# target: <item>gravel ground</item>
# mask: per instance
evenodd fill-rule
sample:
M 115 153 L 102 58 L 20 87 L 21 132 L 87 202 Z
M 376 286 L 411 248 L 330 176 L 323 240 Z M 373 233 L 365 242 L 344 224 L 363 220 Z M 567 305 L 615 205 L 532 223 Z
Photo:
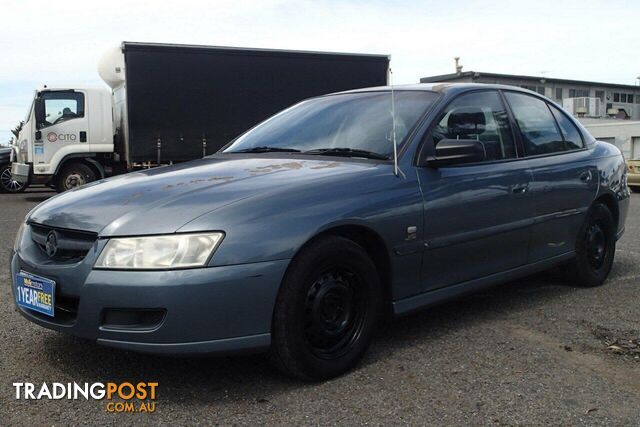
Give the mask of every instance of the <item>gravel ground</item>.
M 640 262 L 640 196 L 633 195 L 626 234 L 618 244 L 614 267 L 606 286 L 595 289 L 576 289 L 561 284 L 551 275 L 540 275 L 508 284 L 387 323 L 379 333 L 366 358 L 354 372 L 322 384 L 303 384 L 275 373 L 260 356 L 229 358 L 161 358 L 109 349 L 38 327 L 22 318 L 15 310 L 7 265 L 0 270 L 0 415 L 3 425 L 120 424 L 334 424 L 561 425 L 640 425 L 640 359 L 632 341 L 640 338 Z M 115 381 L 158 381 L 157 411 L 152 414 L 118 414 L 105 412 L 105 402 L 78 400 L 15 400 L 13 382 L 75 382 L 84 383 Z M 43 190 L 32 190 L 20 195 L 0 195 L 0 259 L 7 261 L 21 219 L 34 206 L 53 194 Z

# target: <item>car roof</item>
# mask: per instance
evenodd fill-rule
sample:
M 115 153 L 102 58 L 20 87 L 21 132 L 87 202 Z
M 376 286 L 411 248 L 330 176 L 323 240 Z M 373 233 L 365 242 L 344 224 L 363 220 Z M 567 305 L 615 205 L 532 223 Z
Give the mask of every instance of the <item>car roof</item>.
M 408 84 L 389 86 L 382 86 L 365 88 L 346 91 L 338 93 L 356 93 L 382 91 L 400 90 L 405 91 L 429 91 L 448 94 L 453 94 L 478 89 L 502 89 L 515 90 L 540 96 L 538 93 L 516 86 L 505 85 L 501 84 L 469 83 L 419 83 L 417 84 Z

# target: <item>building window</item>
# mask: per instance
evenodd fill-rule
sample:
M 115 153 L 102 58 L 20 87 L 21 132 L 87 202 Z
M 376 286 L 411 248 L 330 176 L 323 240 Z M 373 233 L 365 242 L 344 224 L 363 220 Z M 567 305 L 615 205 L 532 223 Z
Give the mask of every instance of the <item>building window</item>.
M 614 102 L 627 103 L 633 103 L 634 101 L 634 95 L 632 94 L 620 93 L 613 93 L 613 100 Z M 636 102 L 638 102 L 638 96 L 635 96 Z
M 605 92 L 601 90 L 596 90 L 595 93 L 595 97 L 600 99 L 602 103 L 605 99 Z
M 561 100 L 562 98 L 563 93 L 563 89 L 561 88 L 556 88 L 555 93 L 556 91 L 556 99 Z
M 546 87 L 542 86 L 529 85 L 524 84 L 520 86 L 523 88 L 534 92 L 537 92 L 538 94 L 545 95 L 545 88 Z
M 589 97 L 589 90 L 587 89 L 569 89 L 569 98 L 585 97 Z

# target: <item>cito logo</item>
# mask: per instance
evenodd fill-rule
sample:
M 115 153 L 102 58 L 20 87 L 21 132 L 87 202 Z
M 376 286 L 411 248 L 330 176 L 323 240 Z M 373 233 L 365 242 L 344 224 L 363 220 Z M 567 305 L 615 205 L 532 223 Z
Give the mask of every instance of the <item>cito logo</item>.
M 128 382 L 116 383 L 112 382 L 104 383 L 60 383 L 56 382 L 49 384 L 43 383 L 38 387 L 32 383 L 14 383 L 16 400 L 39 400 L 43 399 L 58 400 L 106 400 L 105 411 L 115 413 L 132 413 L 155 412 L 156 408 L 157 388 L 158 382 L 142 382 L 134 383 Z
M 47 135 L 47 140 L 52 143 L 57 142 L 55 141 L 66 142 L 75 142 L 77 138 L 75 134 L 57 134 L 54 132 L 49 132 Z

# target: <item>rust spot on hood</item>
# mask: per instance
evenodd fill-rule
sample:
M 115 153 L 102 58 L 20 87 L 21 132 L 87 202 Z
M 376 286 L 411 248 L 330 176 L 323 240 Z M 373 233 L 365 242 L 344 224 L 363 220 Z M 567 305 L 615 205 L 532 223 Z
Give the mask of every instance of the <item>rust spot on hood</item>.
M 231 176 L 213 176 L 206 178 L 201 178 L 193 179 L 187 182 L 180 182 L 173 184 L 169 184 L 164 186 L 164 191 L 169 191 L 176 187 L 180 186 L 198 184 L 209 182 L 222 181 L 227 182 L 235 178 Z
M 138 191 L 140 192 L 135 192 L 133 193 L 124 200 L 123 205 L 127 205 L 132 201 L 142 196 L 145 193 Z
M 252 174 L 267 173 L 272 172 L 280 170 L 296 170 L 300 169 L 304 166 L 302 162 L 288 162 L 286 163 L 282 163 L 263 166 L 256 167 L 252 169 L 248 169 L 246 170 Z
M 337 162 L 333 161 L 335 162 L 330 162 L 324 163 L 320 165 L 311 167 L 310 169 L 317 169 L 334 168 L 340 166 L 341 162 Z

